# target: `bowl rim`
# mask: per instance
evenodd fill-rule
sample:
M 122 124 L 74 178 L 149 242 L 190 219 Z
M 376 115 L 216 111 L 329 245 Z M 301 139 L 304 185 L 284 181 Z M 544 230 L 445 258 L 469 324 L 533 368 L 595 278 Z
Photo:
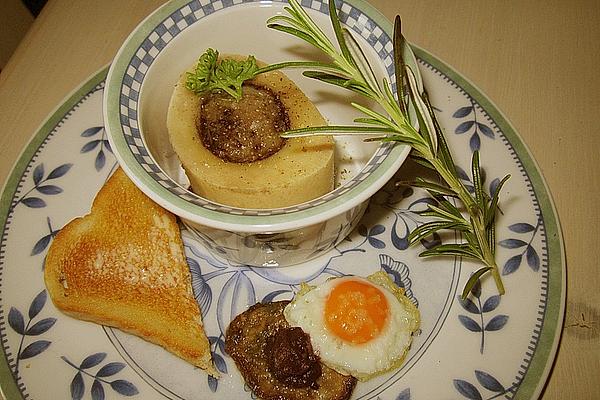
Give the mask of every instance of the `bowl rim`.
M 110 66 L 106 79 L 103 100 L 103 113 L 106 132 L 111 148 L 121 167 L 138 188 L 154 201 L 166 209 L 183 219 L 214 228 L 237 232 L 259 233 L 287 231 L 320 223 L 360 205 L 366 201 L 387 182 L 388 182 L 404 162 L 410 151 L 410 146 L 391 143 L 381 143 L 371 159 L 382 150 L 386 152 L 384 159 L 372 169 L 358 182 L 337 196 L 331 195 L 339 191 L 340 187 L 319 198 L 302 204 L 315 204 L 307 207 L 295 206 L 276 209 L 254 210 L 250 215 L 246 215 L 243 210 L 225 206 L 228 212 L 224 212 L 222 205 L 207 200 L 178 185 L 181 196 L 166 188 L 141 165 L 133 153 L 125 136 L 122 119 L 120 102 L 124 79 L 134 57 L 144 42 L 155 30 L 159 24 L 188 4 L 185 0 L 177 0 L 163 5 L 139 23 L 123 43 Z M 346 4 L 357 8 L 362 13 L 373 20 L 382 31 L 381 36 L 387 35 L 388 43 L 392 29 L 391 23 L 377 10 L 363 1 L 345 0 Z M 405 50 L 409 62 L 419 74 L 416 57 L 408 45 Z M 147 153 L 158 173 L 171 182 L 176 183 L 160 167 L 148 152 Z M 205 205 L 194 204 L 184 197 L 204 200 Z M 340 186 L 343 188 L 354 180 L 351 179 Z M 143 88 L 143 79 L 139 83 L 139 87 Z M 362 170 L 369 166 L 370 160 Z M 246 6 L 253 3 L 244 2 Z M 141 136 L 143 147 L 145 142 Z M 195 23 L 203 19 L 199 18 Z

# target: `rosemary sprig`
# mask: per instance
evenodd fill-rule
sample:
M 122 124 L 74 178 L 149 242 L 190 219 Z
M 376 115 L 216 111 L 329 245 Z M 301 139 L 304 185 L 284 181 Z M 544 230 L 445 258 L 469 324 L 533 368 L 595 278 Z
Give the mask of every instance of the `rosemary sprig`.
M 471 275 L 462 292 L 462 297 L 466 298 L 479 278 L 488 273 L 492 275 L 499 293 L 504 294 L 505 290 L 495 259 L 495 220 L 498 207 L 499 192 L 510 175 L 504 177 L 493 194 L 489 195 L 484 192 L 478 151 L 473 152 L 471 167 L 474 190 L 472 195 L 459 177 L 451 154 L 426 92 L 419 84 L 411 67 L 404 62 L 403 49 L 406 44 L 402 34 L 400 17 L 396 17 L 394 27 L 394 56 L 397 94 L 395 98 L 390 84 L 386 79 L 378 80 L 361 48 L 348 30 L 341 25 L 334 1 L 329 0 L 330 19 L 335 33 L 337 48 L 296 0 L 289 0 L 289 7 L 285 7 L 286 15 L 277 15 L 267 21 L 268 27 L 294 36 L 321 50 L 330 58 L 331 62 L 297 61 L 272 64 L 261 71 L 292 67 L 305 69 L 302 75 L 350 90 L 376 102 L 384 111 L 383 113 L 352 103 L 364 116 L 354 121 L 360 125 L 311 127 L 289 131 L 283 136 L 294 137 L 321 134 L 368 134 L 374 136 L 366 140 L 391 141 L 406 144 L 412 148 L 411 157 L 420 164 L 436 172 L 443 183 L 417 178 L 413 185 L 427 191 L 435 201 L 423 214 L 431 219 L 414 230 L 409 235 L 409 242 L 415 243 L 439 231 L 449 229 L 459 231 L 464 241 L 454 244 L 440 244 L 421 253 L 423 257 L 446 255 L 473 259 L 482 262 L 484 266 Z M 411 120 L 410 110 L 414 110 L 416 121 Z

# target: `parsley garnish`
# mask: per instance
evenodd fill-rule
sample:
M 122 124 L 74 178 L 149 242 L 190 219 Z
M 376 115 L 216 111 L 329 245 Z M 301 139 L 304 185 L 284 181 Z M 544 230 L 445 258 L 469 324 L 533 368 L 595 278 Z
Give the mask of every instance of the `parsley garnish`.
M 215 90 L 222 90 L 228 93 L 237 100 L 241 99 L 242 95 L 242 85 L 244 81 L 251 79 L 256 76 L 259 69 L 257 65 L 256 60 L 253 56 L 248 56 L 246 60 L 241 61 L 225 58 L 219 60 L 219 52 L 210 48 L 205 53 L 201 55 L 193 72 L 187 72 L 186 88 L 198 94 Z

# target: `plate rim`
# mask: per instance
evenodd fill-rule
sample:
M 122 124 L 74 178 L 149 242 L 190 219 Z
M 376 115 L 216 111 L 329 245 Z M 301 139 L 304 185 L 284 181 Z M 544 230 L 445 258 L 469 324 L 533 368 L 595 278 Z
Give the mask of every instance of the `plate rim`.
M 109 65 L 105 65 L 90 75 L 68 94 L 58 104 L 47 116 L 24 146 L 15 161 L 2 187 L 0 199 L 0 321 L 7 321 L 3 306 L 4 295 L 1 289 L 4 283 L 3 277 L 5 236 L 6 225 L 12 211 L 12 202 L 19 187 L 19 183 L 23 175 L 27 172 L 27 168 L 37 153 L 60 123 L 78 103 L 85 99 L 93 89 L 104 81 Z M 24 398 L 20 389 L 17 379 L 10 368 L 6 352 L 5 346 L 1 344 L 0 369 L 0 394 L 7 400 Z

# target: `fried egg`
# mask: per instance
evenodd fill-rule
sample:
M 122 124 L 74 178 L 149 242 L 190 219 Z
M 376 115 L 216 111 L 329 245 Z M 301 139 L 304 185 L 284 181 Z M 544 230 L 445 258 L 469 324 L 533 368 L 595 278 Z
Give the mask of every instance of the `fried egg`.
M 365 380 L 400 366 L 412 342 L 413 333 L 420 327 L 420 317 L 418 309 L 404 294 L 403 290 L 394 284 L 385 272 L 381 271 L 366 278 L 351 276 L 330 279 L 318 286 L 303 285 L 292 301 L 284 310 L 284 315 L 289 325 L 299 327 L 309 335 L 314 351 L 325 365 L 345 375 L 351 375 L 361 380 Z

